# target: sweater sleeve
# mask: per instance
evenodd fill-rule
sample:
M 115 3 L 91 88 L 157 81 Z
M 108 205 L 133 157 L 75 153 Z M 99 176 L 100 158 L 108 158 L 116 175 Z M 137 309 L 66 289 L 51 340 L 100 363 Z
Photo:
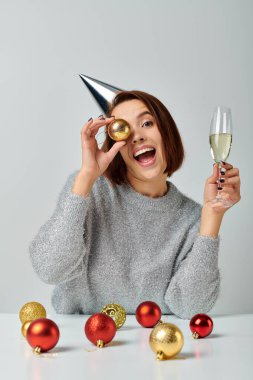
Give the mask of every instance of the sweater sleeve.
M 84 239 L 85 235 L 84 226 L 84 221 L 89 207 L 91 195 L 85 198 L 79 195 L 72 193 L 71 189 L 78 171 L 74 171 L 68 178 L 59 196 L 56 207 L 52 215 L 48 221 L 40 227 L 39 231 L 29 245 L 30 258 L 34 269 L 42 281 L 51 284 L 56 284 L 70 280 L 82 274 L 83 270 L 83 261 L 85 253 L 85 248 Z
M 180 253 L 176 261 L 174 273 L 172 278 L 165 293 L 165 301 L 172 313 L 184 319 L 191 319 L 196 313 L 207 313 L 214 305 L 218 297 L 220 289 L 220 272 L 218 266 L 218 257 L 220 237 L 215 238 L 199 235 L 197 231 L 199 226 L 195 225 L 191 232 L 187 244 L 188 248 L 187 252 L 183 249 Z M 189 240 L 194 242 L 189 249 Z

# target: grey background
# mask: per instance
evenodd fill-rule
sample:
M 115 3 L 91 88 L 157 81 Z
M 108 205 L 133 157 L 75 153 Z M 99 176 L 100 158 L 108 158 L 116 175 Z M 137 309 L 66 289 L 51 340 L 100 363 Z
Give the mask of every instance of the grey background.
M 170 110 L 180 130 L 186 150 L 186 160 L 181 170 L 174 174 L 172 181 L 185 193 L 201 203 L 205 179 L 212 173 L 212 162 L 208 143 L 209 127 L 214 105 L 223 104 L 231 107 L 234 127 L 234 138 L 229 162 L 240 169 L 242 184 L 242 201 L 225 214 L 221 230 L 221 246 L 219 264 L 221 269 L 222 285 L 221 295 L 212 312 L 218 314 L 253 312 L 252 279 L 252 174 L 251 166 L 253 89 L 252 72 L 253 63 L 252 44 L 253 27 L 252 20 L 253 2 L 224 0 L 126 1 L 34 1 L 0 1 L 0 92 L 1 110 L 0 114 L 1 146 L 1 221 L 0 312 L 18 312 L 23 304 L 32 300 L 42 302 L 51 313 L 50 299 L 52 286 L 42 283 L 33 271 L 28 257 L 28 245 L 39 228 L 52 214 L 59 193 L 69 174 L 81 166 L 80 129 L 90 116 L 96 117 L 102 113 L 77 75 L 83 73 L 121 88 L 144 90 L 158 97 Z

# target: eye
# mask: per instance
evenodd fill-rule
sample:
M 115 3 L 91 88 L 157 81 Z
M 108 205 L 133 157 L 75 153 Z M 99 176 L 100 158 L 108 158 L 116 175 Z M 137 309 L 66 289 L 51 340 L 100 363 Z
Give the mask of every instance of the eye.
M 143 124 L 144 125 L 142 126 L 147 125 L 147 122 L 149 127 L 149 125 L 153 125 L 153 122 L 151 121 L 147 121 Z

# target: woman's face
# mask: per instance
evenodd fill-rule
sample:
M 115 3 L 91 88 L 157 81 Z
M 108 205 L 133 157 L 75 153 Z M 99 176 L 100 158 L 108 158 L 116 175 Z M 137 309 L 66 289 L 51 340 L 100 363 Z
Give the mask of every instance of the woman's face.
M 120 149 L 120 153 L 127 167 L 127 177 L 131 176 L 140 180 L 156 180 L 168 177 L 163 172 L 167 165 L 164 152 L 164 148 L 161 136 L 155 119 L 151 114 L 146 105 L 141 101 L 137 99 L 132 99 L 121 103 L 112 110 L 111 115 L 116 117 L 115 119 L 120 118 L 125 119 L 129 124 L 131 129 L 131 133 L 127 140 L 125 145 Z M 134 153 L 142 147 L 147 145 L 156 149 L 154 150 L 139 156 L 139 158 L 134 158 Z

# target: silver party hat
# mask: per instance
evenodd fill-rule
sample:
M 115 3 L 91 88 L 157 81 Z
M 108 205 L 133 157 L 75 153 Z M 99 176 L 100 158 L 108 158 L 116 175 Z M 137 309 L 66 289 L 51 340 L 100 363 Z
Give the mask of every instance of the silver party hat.
M 111 104 L 113 99 L 117 93 L 118 92 L 123 90 L 114 86 L 108 84 L 103 82 L 87 76 L 88 75 L 79 74 L 80 77 L 84 83 L 88 88 L 98 104 L 105 114 L 108 110 Z

